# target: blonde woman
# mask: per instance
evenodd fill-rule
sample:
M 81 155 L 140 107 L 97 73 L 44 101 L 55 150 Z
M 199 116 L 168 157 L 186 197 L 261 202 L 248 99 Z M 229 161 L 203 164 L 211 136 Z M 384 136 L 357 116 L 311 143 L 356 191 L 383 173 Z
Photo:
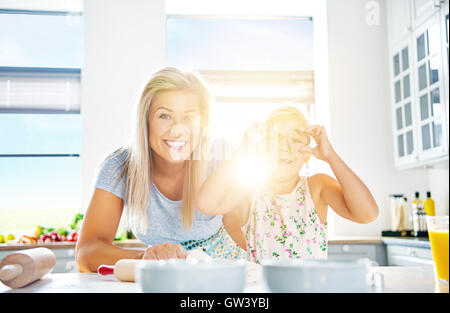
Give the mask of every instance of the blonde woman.
M 153 74 L 145 86 L 137 108 L 136 123 L 134 140 L 130 147 L 120 149 L 112 154 L 103 162 L 97 179 L 93 196 L 86 213 L 76 248 L 76 259 L 79 270 L 83 272 L 96 271 L 100 264 L 113 264 L 120 259 L 154 259 L 185 258 L 189 249 L 201 249 L 210 255 L 224 257 L 234 257 L 239 255 L 240 251 L 224 230 L 221 216 L 206 215 L 195 209 L 196 194 L 201 184 L 217 163 L 203 156 L 208 147 L 208 136 L 207 131 L 212 98 L 200 76 L 174 68 L 165 68 Z M 126 214 L 134 235 L 141 241 L 149 246 L 145 251 L 124 249 L 114 246 L 113 242 L 122 214 Z M 224 245 L 230 247 L 224 251 Z

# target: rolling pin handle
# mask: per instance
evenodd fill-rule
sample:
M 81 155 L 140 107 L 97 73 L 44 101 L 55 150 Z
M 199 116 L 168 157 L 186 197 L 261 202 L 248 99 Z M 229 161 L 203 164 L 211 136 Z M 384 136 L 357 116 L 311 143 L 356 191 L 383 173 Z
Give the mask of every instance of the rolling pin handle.
M 6 282 L 11 280 L 17 277 L 22 274 L 23 270 L 23 267 L 19 264 L 9 264 L 11 265 L 6 265 L 1 268 L 0 271 L 0 280 Z
M 114 274 L 114 270 L 115 266 L 101 265 L 100 265 L 97 270 L 98 274 L 103 275 L 101 276 L 108 275 Z

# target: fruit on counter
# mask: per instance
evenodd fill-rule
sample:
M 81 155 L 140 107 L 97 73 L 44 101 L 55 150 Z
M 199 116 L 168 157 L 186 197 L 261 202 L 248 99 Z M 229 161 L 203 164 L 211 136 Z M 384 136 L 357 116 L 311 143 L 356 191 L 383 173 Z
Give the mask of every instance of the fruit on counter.
M 6 235 L 4 234 L 0 234 L 0 243 L 14 243 L 16 242 L 16 238 L 13 233 L 12 235 L 11 233 Z
M 23 236 L 19 239 L 19 243 L 26 244 L 32 244 L 37 242 L 37 239 L 35 237 L 27 235 L 21 235 Z
M 46 234 L 42 234 L 38 239 L 37 242 L 42 243 L 64 242 L 76 242 L 78 238 L 78 233 L 75 231 L 71 232 L 67 232 L 67 235 L 61 234 L 56 231 L 52 231 L 52 232 Z
M 66 242 L 76 242 L 78 238 L 78 231 L 80 227 L 81 222 L 85 216 L 83 214 L 77 213 L 69 227 L 61 227 L 57 229 L 50 227 L 46 227 L 39 225 L 36 228 L 32 233 L 22 235 L 17 241 L 12 233 L 6 236 L 0 233 L 0 243 L 19 243 L 26 244 L 41 243 Z

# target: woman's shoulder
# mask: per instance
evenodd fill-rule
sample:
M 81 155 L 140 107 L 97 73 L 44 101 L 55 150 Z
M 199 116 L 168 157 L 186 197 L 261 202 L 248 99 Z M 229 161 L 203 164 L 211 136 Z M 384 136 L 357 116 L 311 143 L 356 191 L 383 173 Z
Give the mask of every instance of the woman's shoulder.
M 105 159 L 100 165 L 100 167 L 95 186 L 96 188 L 105 190 L 114 194 L 124 199 L 125 179 L 126 173 L 123 173 L 124 168 L 126 159 L 128 155 L 128 149 L 121 148 L 108 155 Z
M 122 147 L 113 152 L 106 157 L 103 163 L 118 164 L 116 165 L 123 166 L 129 154 L 129 149 L 124 147 Z

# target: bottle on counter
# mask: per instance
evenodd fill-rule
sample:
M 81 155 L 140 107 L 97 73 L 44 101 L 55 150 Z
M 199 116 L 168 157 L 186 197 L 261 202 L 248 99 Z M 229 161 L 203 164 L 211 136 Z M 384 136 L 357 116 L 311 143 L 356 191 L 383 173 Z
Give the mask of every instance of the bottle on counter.
M 411 213 L 413 228 L 413 235 L 417 237 L 426 237 L 427 235 L 426 214 L 424 210 L 424 206 L 422 201 L 420 198 L 419 192 L 415 192 L 415 199 L 412 203 L 412 213 Z
M 424 209 L 423 204 L 423 202 L 420 198 L 420 194 L 419 192 L 415 192 L 415 198 L 412 203 L 412 210 L 422 210 Z
M 431 197 L 431 192 L 429 191 L 427 191 L 427 198 L 424 202 L 424 207 L 425 213 L 429 216 L 435 216 L 435 202 Z
M 404 204 L 404 195 L 402 194 L 391 194 L 390 196 L 391 208 L 391 231 L 401 231 L 405 230 L 405 226 L 404 224 L 405 220 L 404 215 L 405 217 Z
M 404 197 L 404 214 L 405 218 L 404 221 L 404 225 L 406 230 L 412 230 L 412 214 L 411 216 L 412 211 L 411 202 L 407 200 L 409 199 L 406 197 Z

